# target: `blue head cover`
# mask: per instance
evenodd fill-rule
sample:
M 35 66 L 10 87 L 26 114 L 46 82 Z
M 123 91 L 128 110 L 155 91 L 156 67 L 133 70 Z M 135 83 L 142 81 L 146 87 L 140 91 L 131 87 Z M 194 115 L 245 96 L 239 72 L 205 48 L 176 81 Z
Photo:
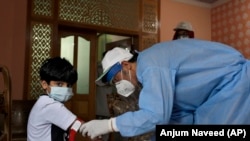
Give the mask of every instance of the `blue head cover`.
M 107 83 L 108 82 L 110 82 L 115 75 L 120 71 L 121 71 L 122 67 L 122 66 L 119 62 L 115 64 L 114 64 L 108 72 L 106 76 Z

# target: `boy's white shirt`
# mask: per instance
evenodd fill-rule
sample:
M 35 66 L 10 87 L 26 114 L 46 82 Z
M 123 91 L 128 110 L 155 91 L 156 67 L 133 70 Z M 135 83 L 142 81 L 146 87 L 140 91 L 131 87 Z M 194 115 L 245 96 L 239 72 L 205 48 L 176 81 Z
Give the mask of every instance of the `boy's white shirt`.
M 64 106 L 65 105 L 61 103 L 57 101 L 56 101 L 48 96 L 40 96 L 39 98 L 33 107 L 31 111 L 29 116 L 27 129 L 28 135 L 27 134 L 28 141 L 51 141 L 51 125 L 53 124 L 57 126 L 66 131 L 72 124 L 75 120 L 76 119 L 76 115 L 75 115 Z

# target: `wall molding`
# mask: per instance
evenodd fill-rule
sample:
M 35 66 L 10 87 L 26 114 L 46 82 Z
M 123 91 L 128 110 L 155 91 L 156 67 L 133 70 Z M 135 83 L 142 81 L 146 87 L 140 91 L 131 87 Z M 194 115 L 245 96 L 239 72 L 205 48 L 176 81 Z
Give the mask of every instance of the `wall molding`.
M 211 8 L 218 6 L 222 4 L 231 1 L 229 0 L 219 0 L 211 4 L 205 3 L 206 2 L 202 2 L 195 0 L 171 0 L 173 1 L 180 2 L 188 4 L 202 7 Z

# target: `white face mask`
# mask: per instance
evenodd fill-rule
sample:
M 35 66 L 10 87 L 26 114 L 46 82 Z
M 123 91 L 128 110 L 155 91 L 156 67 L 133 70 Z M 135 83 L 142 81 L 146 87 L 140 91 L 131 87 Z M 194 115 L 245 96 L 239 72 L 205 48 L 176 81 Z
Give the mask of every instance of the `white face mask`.
M 131 80 L 131 78 L 130 71 L 129 71 L 130 81 L 127 80 L 122 80 L 118 82 L 115 84 L 117 91 L 117 93 L 123 96 L 127 97 L 132 94 L 135 90 L 135 86 L 130 82 Z M 122 71 L 121 74 L 122 76 Z
M 177 39 L 189 38 L 189 36 L 187 35 L 180 35 L 180 37 L 179 35 Z
M 72 88 L 64 87 L 51 87 L 51 90 L 49 94 L 48 95 L 55 100 L 61 102 L 65 102 L 69 100 L 73 95 Z

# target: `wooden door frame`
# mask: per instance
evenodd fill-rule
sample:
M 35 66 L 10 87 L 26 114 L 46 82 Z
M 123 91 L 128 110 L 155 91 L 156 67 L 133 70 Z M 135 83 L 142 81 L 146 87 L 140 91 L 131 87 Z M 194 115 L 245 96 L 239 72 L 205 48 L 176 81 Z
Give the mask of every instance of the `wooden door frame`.
M 90 41 L 90 65 L 89 70 L 90 68 L 89 85 L 89 95 L 74 95 L 72 98 L 72 100 L 88 101 L 88 106 L 87 111 L 88 109 L 88 115 L 84 115 L 88 118 L 79 117 L 82 118 L 83 118 L 83 120 L 87 121 L 95 118 L 95 100 L 96 88 L 95 81 L 97 74 L 98 73 L 94 70 L 97 70 L 97 66 L 95 65 L 97 61 L 97 36 L 96 31 L 92 31 L 87 29 L 77 28 L 60 27 L 58 30 L 58 37 L 56 51 L 52 50 L 54 56 L 55 55 L 60 55 L 60 38 L 69 35 L 73 35 L 80 36 Z M 66 105 L 72 112 L 73 105 L 69 104 L 71 103 L 66 103 Z M 77 62 L 74 62 L 74 66 L 77 67 Z M 76 89 L 76 85 L 75 84 L 73 88 Z M 77 60 L 75 57 L 74 60 Z M 76 55 L 73 56 L 76 57 Z

